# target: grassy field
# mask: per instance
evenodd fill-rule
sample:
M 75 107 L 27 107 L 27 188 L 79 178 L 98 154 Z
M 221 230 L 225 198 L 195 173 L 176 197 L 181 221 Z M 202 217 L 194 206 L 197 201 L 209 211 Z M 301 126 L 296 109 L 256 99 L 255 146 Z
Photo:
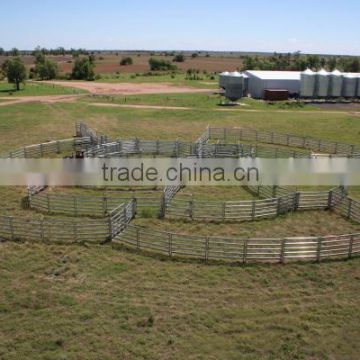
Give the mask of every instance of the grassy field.
M 112 249 L 110 245 L 96 246 L 60 246 L 26 243 L 0 242 L 0 359 L 7 359 L 188 359 L 357 359 L 359 351 L 359 298 L 360 259 L 318 264 L 305 264 L 234 266 L 196 262 L 165 261 L 122 250 Z M 170 102 L 196 108 L 188 111 L 120 108 L 91 106 L 91 98 L 82 99 L 74 103 L 24 104 L 0 107 L 0 152 L 29 144 L 73 136 L 75 121 L 83 120 L 100 133 L 122 138 L 169 139 L 195 140 L 208 125 L 248 127 L 279 132 L 286 132 L 360 144 L 360 123 L 357 115 L 350 112 L 332 112 L 266 108 L 259 112 L 215 110 L 217 97 L 198 94 L 138 97 L 153 104 Z M 282 216 L 275 219 L 237 224 L 222 224 L 150 219 L 137 219 L 135 223 L 160 230 L 228 236 L 274 236 L 335 234 L 360 231 L 359 225 L 352 224 L 329 211 L 308 211 Z M 0 188 L 1 214 L 42 217 L 42 215 L 20 209 L 20 199 L 27 193 L 22 188 Z M 233 188 L 225 195 L 225 189 L 185 188 L 182 195 L 203 199 L 232 198 L 238 195 L 242 198 L 252 198 L 249 194 Z M 85 194 L 83 188 L 68 193 Z M 261 105 L 249 103 L 248 108 L 253 109 Z M 359 188 L 352 193 L 359 196 Z M 112 101 L 122 102 L 120 97 Z
M 78 247 L 49 246 L 30 244 L 5 243 L 0 245 L 1 288 L 0 297 L 0 358 L 5 359 L 32 358 L 37 359 L 185 359 L 356 359 L 359 351 L 359 294 L 360 260 L 301 265 L 232 267 L 220 265 L 205 265 L 198 263 L 165 262 L 131 253 L 115 251 L 108 246 Z

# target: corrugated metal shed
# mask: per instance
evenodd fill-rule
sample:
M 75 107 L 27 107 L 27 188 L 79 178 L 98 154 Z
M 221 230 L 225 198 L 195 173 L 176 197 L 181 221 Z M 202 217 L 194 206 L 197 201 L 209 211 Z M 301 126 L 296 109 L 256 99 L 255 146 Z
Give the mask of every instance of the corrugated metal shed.
M 301 72 L 295 71 L 265 71 L 249 70 L 244 73 L 249 77 L 248 82 L 248 87 L 247 92 L 254 98 L 264 98 L 264 89 L 285 89 L 289 91 L 289 93 L 300 93 L 300 84 Z

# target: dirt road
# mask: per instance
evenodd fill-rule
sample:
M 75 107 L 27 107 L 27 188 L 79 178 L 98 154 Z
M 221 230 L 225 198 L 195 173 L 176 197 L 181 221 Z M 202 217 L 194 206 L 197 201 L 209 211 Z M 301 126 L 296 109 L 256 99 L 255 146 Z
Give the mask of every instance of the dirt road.
M 19 104 L 28 103 L 38 102 L 43 103 L 69 102 L 73 102 L 79 97 L 84 96 L 81 94 L 76 94 L 72 95 L 59 95 L 37 96 L 33 96 L 11 97 L 0 97 L 1 102 L 0 103 L 0 107 Z

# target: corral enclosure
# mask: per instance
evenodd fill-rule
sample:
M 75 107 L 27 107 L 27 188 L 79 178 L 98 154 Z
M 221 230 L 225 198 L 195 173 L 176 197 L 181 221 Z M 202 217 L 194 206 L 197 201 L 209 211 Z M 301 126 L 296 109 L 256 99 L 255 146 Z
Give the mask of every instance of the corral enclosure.
M 271 238 L 275 262 L 280 261 L 282 240 L 290 236 L 307 237 L 314 261 L 318 253 L 318 236 L 325 238 L 321 252 L 339 247 L 348 256 L 351 240 L 327 238 L 328 235 L 359 233 L 358 225 L 347 220 L 348 212 L 357 208 L 345 202 L 339 213 L 326 210 L 302 210 L 258 221 L 238 222 L 197 221 L 188 218 L 178 219 L 138 216 L 129 229 L 129 236 L 138 226 L 140 247 L 151 239 L 164 250 L 164 258 L 158 256 L 158 251 L 148 253 L 113 249 L 108 245 L 67 246 L 48 244 L 47 220 L 57 218 L 67 224 L 66 231 L 61 232 L 63 223 L 56 229 L 63 238 L 75 239 L 75 235 L 91 237 L 91 231 L 84 234 L 81 228 L 67 226 L 76 212 L 85 209 L 76 206 L 75 196 L 100 199 L 98 210 L 104 209 L 103 190 L 75 189 L 47 189 L 38 196 L 44 196 L 45 206 L 48 193 L 55 197 L 50 206 L 64 205 L 60 195 L 66 195 L 70 210 L 69 214 L 49 214 L 32 210 L 19 210 L 21 198 L 27 194 L 20 189 L 1 188 L 0 195 L 3 216 L 11 214 L 28 219 L 26 227 L 16 227 L 25 238 L 36 225 L 38 230 L 34 238 L 41 239 L 43 225 L 44 241 L 1 242 L 2 277 L 1 308 L 2 354 L 10 359 L 28 356 L 29 347 L 43 351 L 51 357 L 91 357 L 94 351 L 102 356 L 159 359 L 191 357 L 196 353 L 208 358 L 236 358 L 240 351 L 254 358 L 271 356 L 283 359 L 312 356 L 320 358 L 332 355 L 340 358 L 357 354 L 358 308 L 358 260 L 328 262 L 303 264 L 230 266 L 221 262 L 210 263 L 215 252 L 208 252 L 208 265 L 204 265 L 208 235 L 218 240 L 210 238 L 208 246 L 228 242 L 231 250 L 237 247 L 238 261 L 242 261 L 244 242 L 239 241 L 233 246 L 227 238 Z M 0 108 L 1 150 L 16 156 L 39 154 L 58 156 L 74 151 L 74 139 L 62 143 L 55 140 L 71 138 L 75 121 L 83 119 L 99 134 L 108 134 L 110 139 L 123 138 L 133 144 L 135 137 L 147 141 L 156 152 L 156 139 L 172 142 L 178 136 L 183 143 L 196 142 L 209 124 L 215 127 L 208 146 L 218 153 L 242 149 L 230 143 L 245 142 L 244 151 L 260 140 L 257 150 L 267 150 L 268 156 L 301 154 L 308 157 L 310 150 L 333 153 L 357 151 L 359 127 L 354 110 L 330 113 L 316 109 L 312 112 L 267 109 L 261 112 L 235 110 L 223 112 L 204 107 L 187 112 L 150 109 L 121 109 L 114 107 L 90 107 L 91 97 L 73 103 L 39 104 L 21 104 Z M 247 202 L 258 197 L 244 191 L 212 189 L 210 195 L 203 189 L 184 188 L 175 195 L 177 199 L 224 203 L 236 197 Z M 181 251 L 194 235 L 200 240 L 199 260 L 163 261 L 168 255 L 169 233 L 175 233 L 173 252 Z M 90 222 L 105 224 L 101 218 L 90 218 L 86 215 L 79 218 L 82 228 Z M 320 200 L 324 207 L 329 203 L 328 189 L 321 189 Z M 241 135 L 238 129 L 224 132 L 224 127 L 247 128 Z M 191 98 L 192 103 L 201 98 L 194 94 Z M 113 104 L 124 100 L 114 96 Z M 33 143 L 45 145 L 23 148 Z M 188 98 L 178 97 L 185 105 Z M 320 189 L 297 189 L 316 192 Z M 358 194 L 350 189 L 351 196 Z M 151 101 L 159 101 L 160 95 Z

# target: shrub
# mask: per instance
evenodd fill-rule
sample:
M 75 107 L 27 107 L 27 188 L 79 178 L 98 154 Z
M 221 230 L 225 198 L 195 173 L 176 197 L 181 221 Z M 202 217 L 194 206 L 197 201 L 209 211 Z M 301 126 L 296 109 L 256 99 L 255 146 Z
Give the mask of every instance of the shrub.
M 88 58 L 77 58 L 74 65 L 71 76 L 72 79 L 79 80 L 86 80 L 90 81 L 95 80 L 94 65 L 94 63 Z
M 130 57 L 125 57 L 121 59 L 120 64 L 122 66 L 132 65 L 133 63 L 133 59 Z
M 173 70 L 177 70 L 177 69 L 176 65 L 172 64 L 168 61 L 159 59 L 151 58 L 149 60 L 149 64 L 152 71 L 162 71 Z
M 184 62 L 185 60 L 185 56 L 182 54 L 177 54 L 173 59 L 174 62 Z

